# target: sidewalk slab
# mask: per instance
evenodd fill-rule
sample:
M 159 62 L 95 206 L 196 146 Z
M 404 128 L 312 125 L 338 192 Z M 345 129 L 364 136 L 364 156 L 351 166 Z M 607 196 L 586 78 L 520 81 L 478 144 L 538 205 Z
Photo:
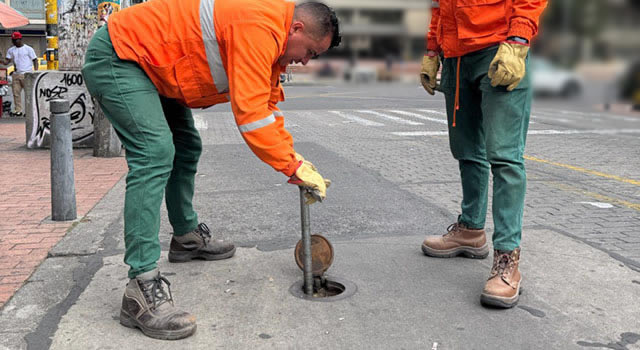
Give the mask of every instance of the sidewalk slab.
M 490 268 L 491 260 L 435 259 L 423 256 L 419 247 L 422 237 L 414 236 L 369 238 L 356 241 L 342 240 L 334 242 L 336 258 L 328 274 L 351 280 L 359 287 L 356 294 L 341 301 L 321 303 L 298 299 L 289 293 L 289 287 L 303 277 L 294 262 L 292 249 L 262 252 L 254 248 L 241 248 L 231 260 L 169 264 L 164 251 L 159 267 L 170 279 L 177 305 L 195 314 L 198 320 L 198 332 L 192 337 L 176 342 L 153 340 L 143 336 L 141 332 L 121 326 L 117 320 L 127 269 L 120 254 L 105 258 L 104 264 L 76 302 L 63 317 L 53 338 L 52 349 L 140 349 L 152 347 L 157 349 L 262 348 L 355 348 L 520 349 L 525 348 L 576 349 L 623 342 L 626 349 L 639 348 L 640 316 L 636 313 L 640 306 L 640 275 L 607 255 L 582 243 L 549 230 L 526 231 L 527 238 L 523 246 L 522 265 L 525 290 L 517 307 L 509 310 L 486 309 L 479 304 L 479 295 Z

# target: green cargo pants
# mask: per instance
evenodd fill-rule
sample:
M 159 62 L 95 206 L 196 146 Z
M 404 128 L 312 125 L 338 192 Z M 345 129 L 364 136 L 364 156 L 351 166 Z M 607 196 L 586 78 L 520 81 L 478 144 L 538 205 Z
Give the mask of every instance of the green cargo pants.
M 459 87 L 459 108 L 456 112 L 456 127 L 452 126 L 455 101 L 457 58 L 446 58 L 443 63 L 441 86 L 445 94 L 450 146 L 454 158 L 458 160 L 463 193 L 459 222 L 471 228 L 483 228 L 485 224 L 488 196 L 489 171 L 493 174 L 493 201 L 492 206 L 494 226 L 493 243 L 494 249 L 505 250 L 512 250 L 520 246 L 526 183 L 526 175 L 523 157 L 530 114 L 532 94 L 527 62 L 527 73 L 515 90 L 508 92 L 505 86 L 492 87 L 487 74 L 490 63 L 498 49 L 495 47 L 468 54 L 460 58 Z
M 195 175 L 202 146 L 190 109 L 181 105 L 177 101 L 159 96 L 157 89 L 141 68 L 134 62 L 120 60 L 115 52 L 108 33 L 107 26 L 103 26 L 95 34 L 88 47 L 82 72 L 89 92 L 98 103 L 116 131 L 126 150 L 126 158 L 129 169 L 126 180 L 126 190 L 124 212 L 125 248 L 125 263 L 130 266 L 129 278 L 156 268 L 161 251 L 159 241 L 160 209 L 164 193 L 170 222 L 176 235 L 188 233 L 197 227 L 198 219 L 192 205 Z

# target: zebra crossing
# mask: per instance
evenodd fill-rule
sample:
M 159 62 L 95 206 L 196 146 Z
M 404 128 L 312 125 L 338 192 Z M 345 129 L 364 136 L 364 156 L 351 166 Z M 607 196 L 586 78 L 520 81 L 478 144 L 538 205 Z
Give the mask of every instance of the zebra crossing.
M 640 117 L 619 116 L 602 113 L 575 112 L 562 110 L 546 110 L 534 110 L 531 116 L 529 135 L 558 135 L 591 134 L 607 135 L 620 134 L 640 134 Z M 442 127 L 448 124 L 445 110 L 435 109 L 382 109 L 332 110 L 328 112 L 349 122 L 363 126 L 390 129 L 400 126 L 404 129 L 408 126 L 416 127 L 416 130 L 389 130 L 392 135 L 408 137 L 413 136 L 440 136 L 447 135 L 447 129 Z M 617 128 L 612 125 L 617 124 Z
M 328 123 L 335 125 L 344 125 L 353 124 L 364 127 L 371 127 L 377 130 L 401 137 L 419 137 L 444 136 L 448 134 L 447 127 L 448 122 L 445 110 L 441 109 L 412 108 L 406 109 L 390 108 L 388 109 L 355 109 L 296 111 L 284 111 L 285 115 L 291 118 L 285 118 L 287 126 L 291 127 L 293 121 L 309 118 L 317 122 L 327 120 L 319 117 L 329 115 L 336 117 Z M 625 134 L 640 134 L 640 117 L 615 115 L 602 112 L 586 112 L 545 109 L 533 109 L 528 134 L 533 136 L 538 135 L 565 135 L 588 134 L 606 135 Z M 210 128 L 212 120 L 200 114 L 194 114 L 195 125 L 198 130 L 204 131 Z M 296 126 L 304 127 L 304 124 L 296 122 Z

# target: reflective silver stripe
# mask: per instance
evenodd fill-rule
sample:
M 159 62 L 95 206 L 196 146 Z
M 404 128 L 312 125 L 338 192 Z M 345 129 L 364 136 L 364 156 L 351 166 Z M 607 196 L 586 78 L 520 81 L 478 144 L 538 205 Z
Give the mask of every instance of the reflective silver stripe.
M 228 78 L 222 62 L 214 26 L 214 0 L 200 0 L 200 23 L 205 50 L 211 74 L 213 78 L 215 86 L 219 93 L 226 93 L 229 89 Z
M 256 129 L 261 128 L 275 122 L 276 120 L 274 114 L 270 114 L 264 118 L 247 124 L 241 125 L 238 126 L 239 129 L 241 133 L 252 131 Z
M 432 8 L 439 8 L 440 6 L 439 1 L 435 0 L 432 0 L 431 5 Z
M 285 115 L 280 111 L 272 111 L 274 116 L 278 117 L 282 117 Z

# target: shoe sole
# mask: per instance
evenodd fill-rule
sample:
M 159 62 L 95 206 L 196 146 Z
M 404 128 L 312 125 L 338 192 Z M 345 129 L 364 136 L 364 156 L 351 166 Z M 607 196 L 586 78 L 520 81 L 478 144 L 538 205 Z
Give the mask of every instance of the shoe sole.
M 422 250 L 424 254 L 431 257 L 446 258 L 450 258 L 462 255 L 463 256 L 468 258 L 477 259 L 483 259 L 488 256 L 490 251 L 488 243 L 484 243 L 486 244 L 481 247 L 477 248 L 471 247 L 459 247 L 447 250 L 437 250 L 429 247 L 422 243 Z
M 480 299 L 482 305 L 507 309 L 516 306 L 519 300 L 519 297 L 522 292 L 521 284 L 522 278 L 521 278 L 515 295 L 512 297 L 503 297 L 495 296 L 483 293 L 481 295 L 481 301 Z
M 120 324 L 126 327 L 131 328 L 135 328 L 139 329 L 142 333 L 149 337 L 157 339 L 166 340 L 176 340 L 185 338 L 190 336 L 194 334 L 198 326 L 195 324 L 191 327 L 179 330 L 158 330 L 150 329 L 139 323 L 136 319 L 132 317 L 122 310 L 121 309 L 120 318 Z
M 180 252 L 169 252 L 168 258 L 169 262 L 175 263 L 186 262 L 197 259 L 210 261 L 215 260 L 220 260 L 230 258 L 235 254 L 236 249 L 235 247 L 230 251 L 225 253 L 217 254 L 209 254 L 201 252 L 194 251 Z

